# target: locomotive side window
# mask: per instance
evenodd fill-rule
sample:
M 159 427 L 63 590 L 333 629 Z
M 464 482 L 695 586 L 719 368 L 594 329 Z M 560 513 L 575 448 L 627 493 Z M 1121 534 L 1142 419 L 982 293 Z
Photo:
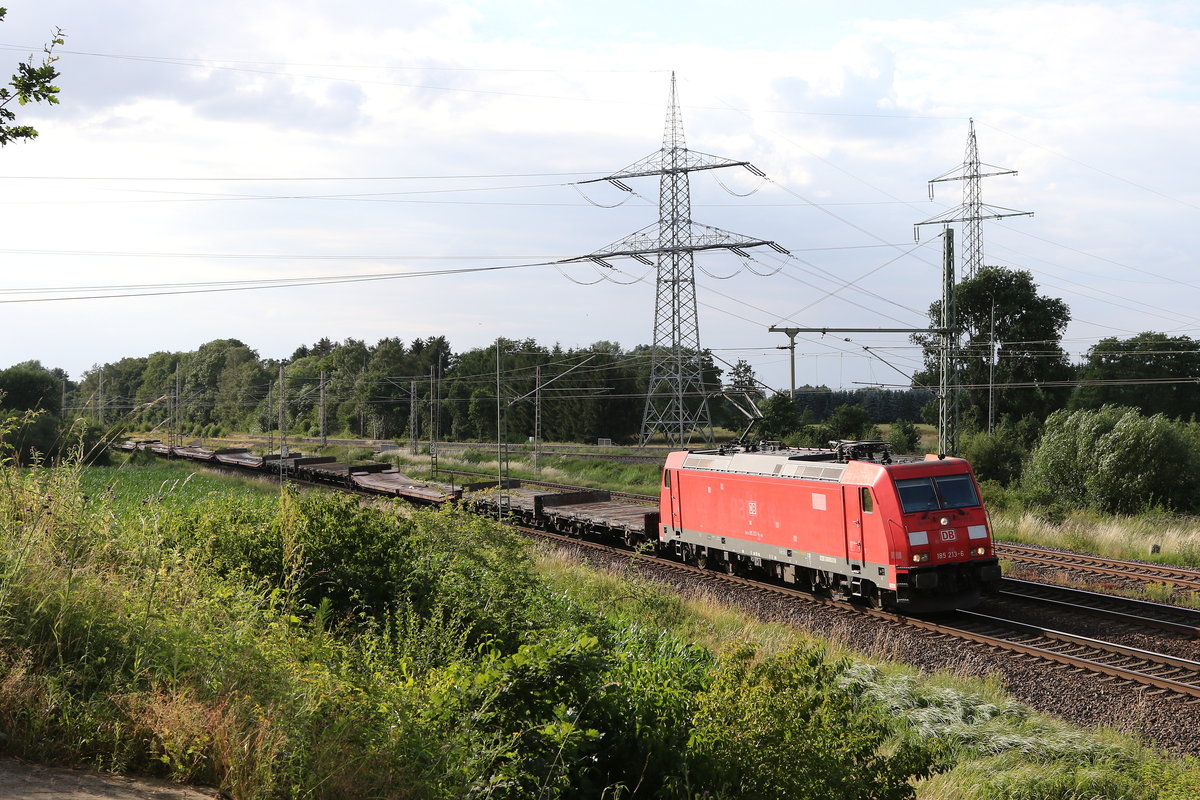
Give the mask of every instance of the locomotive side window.
M 904 513 L 909 513 L 940 509 L 959 508 L 979 505 L 979 500 L 973 484 L 967 474 L 937 476 L 932 478 L 920 478 L 897 480 L 896 484 Z
M 671 488 L 671 474 L 670 470 L 664 470 L 664 475 L 663 484 L 665 488 Z
M 861 495 L 861 508 L 864 513 L 874 513 L 874 507 L 873 498 L 870 491 L 867 487 L 862 487 L 860 491 Z

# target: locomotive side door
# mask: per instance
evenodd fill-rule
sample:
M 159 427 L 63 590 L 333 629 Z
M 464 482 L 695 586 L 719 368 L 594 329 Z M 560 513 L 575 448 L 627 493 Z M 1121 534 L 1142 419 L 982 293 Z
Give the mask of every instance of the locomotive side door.
M 853 572 L 860 573 L 864 564 L 863 530 L 864 526 L 864 505 L 869 509 L 868 513 L 873 510 L 873 501 L 867 487 L 848 485 L 843 486 L 845 517 L 846 559 Z
M 682 528 L 681 499 L 682 487 L 679 480 L 680 476 L 680 470 L 666 470 L 667 489 L 669 489 L 670 503 L 670 524 L 673 529 L 678 531 Z

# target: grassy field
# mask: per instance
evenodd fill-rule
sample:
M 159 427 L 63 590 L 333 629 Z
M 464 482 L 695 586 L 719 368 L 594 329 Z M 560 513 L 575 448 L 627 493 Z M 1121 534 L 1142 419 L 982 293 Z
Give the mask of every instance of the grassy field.
M 286 491 L 254 481 L 232 481 L 174 463 L 77 470 L 0 468 L 0 724 L 6 751 L 26 758 L 153 774 L 222 786 L 233 798 L 770 797 L 985 800 L 996 798 L 1184 800 L 1200 791 L 1200 771 L 1194 763 L 1164 757 L 1117 733 L 1075 731 L 1014 704 L 992 682 L 963 675 L 921 676 L 782 627 L 755 622 L 701 597 L 687 599 L 621 576 L 597 573 L 529 545 L 485 519 L 360 503 L 347 496 Z

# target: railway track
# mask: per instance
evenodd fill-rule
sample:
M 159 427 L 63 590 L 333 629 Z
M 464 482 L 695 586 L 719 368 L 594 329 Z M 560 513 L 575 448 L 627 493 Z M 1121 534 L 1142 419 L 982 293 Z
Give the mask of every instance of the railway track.
M 1025 603 L 1032 603 L 1069 613 L 1090 615 L 1140 628 L 1151 628 L 1190 638 L 1200 638 L 1200 611 L 1192 609 L 1059 586 L 1009 578 L 1002 580 L 999 596 Z
M 1200 570 L 1174 566 L 1149 564 L 1142 562 L 1113 559 L 1087 554 L 1059 551 L 1009 543 L 996 542 L 993 547 L 997 555 L 1015 562 L 1066 569 L 1098 575 L 1143 581 L 1149 583 L 1165 583 L 1200 591 Z
M 1159 691 L 1200 698 L 1200 662 L 974 612 L 960 611 L 934 619 L 909 617 L 827 598 L 790 588 L 761 582 L 625 550 L 601 543 L 520 526 L 522 534 L 570 546 L 588 549 L 668 569 L 707 582 L 739 586 L 746 591 L 819 603 L 839 613 L 869 617 L 884 623 L 918 629 L 931 636 L 956 639 L 1100 676 L 1100 680 L 1119 680 L 1150 687 Z
M 940 629 L 960 638 L 1107 676 L 1193 697 L 1200 698 L 1200 662 L 1045 628 L 1007 619 L 961 610 L 953 613 L 950 624 L 935 623 Z M 925 621 L 915 621 L 921 628 L 930 624 Z

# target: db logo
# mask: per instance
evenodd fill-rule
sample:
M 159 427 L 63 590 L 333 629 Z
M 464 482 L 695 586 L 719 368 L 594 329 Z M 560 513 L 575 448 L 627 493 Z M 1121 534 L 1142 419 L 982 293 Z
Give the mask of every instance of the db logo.
M 952 529 L 950 530 L 940 530 L 940 537 L 942 541 L 952 541 L 956 540 L 956 531 Z

